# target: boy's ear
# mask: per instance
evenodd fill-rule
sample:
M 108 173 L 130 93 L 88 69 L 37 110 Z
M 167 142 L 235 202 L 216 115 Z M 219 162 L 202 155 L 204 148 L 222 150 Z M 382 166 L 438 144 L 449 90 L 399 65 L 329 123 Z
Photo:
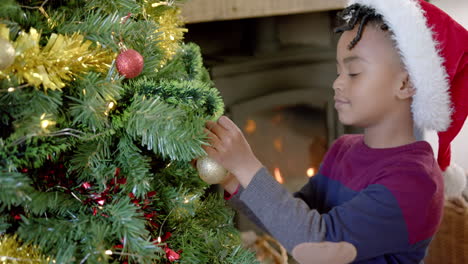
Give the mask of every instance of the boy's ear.
M 405 75 L 402 82 L 400 86 L 396 92 L 396 96 L 400 99 L 403 100 L 408 99 L 414 96 L 416 92 L 416 90 L 412 84 L 412 83 L 410 80 L 408 73 L 405 73 Z

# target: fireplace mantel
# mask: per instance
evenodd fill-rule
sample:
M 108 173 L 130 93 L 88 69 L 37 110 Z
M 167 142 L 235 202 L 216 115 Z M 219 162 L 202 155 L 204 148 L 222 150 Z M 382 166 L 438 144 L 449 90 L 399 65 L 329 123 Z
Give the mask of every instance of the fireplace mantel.
M 345 0 L 258 0 L 191 0 L 184 4 L 182 11 L 183 16 L 186 23 L 194 23 L 214 21 L 259 17 L 305 13 L 340 9 L 345 6 Z

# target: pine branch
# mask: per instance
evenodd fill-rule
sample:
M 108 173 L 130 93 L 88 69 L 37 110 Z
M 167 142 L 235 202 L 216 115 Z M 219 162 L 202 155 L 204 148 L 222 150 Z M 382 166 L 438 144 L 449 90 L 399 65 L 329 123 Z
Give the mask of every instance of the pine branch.
M 96 182 L 102 186 L 105 186 L 106 182 L 114 176 L 115 166 L 108 166 L 111 160 L 111 152 L 112 138 L 103 136 L 95 140 L 87 141 L 84 142 L 77 147 L 67 166 L 69 167 L 69 171 L 74 171 L 78 176 L 81 181 L 87 181 Z
M 151 191 L 151 183 L 153 180 L 153 175 L 150 171 L 150 165 L 151 159 L 142 155 L 140 150 L 133 144 L 132 140 L 125 135 L 120 135 L 120 140 L 117 147 L 117 151 L 115 161 L 118 167 L 122 169 L 121 173 L 127 180 L 127 184 L 122 186 L 123 192 L 129 193 L 132 192 L 137 198 L 143 198 L 147 192 Z
M 115 251 L 115 257 L 126 256 L 138 263 L 153 263 L 161 259 L 164 253 L 161 248 L 157 247 L 149 241 L 149 234 L 145 227 L 145 221 L 143 216 L 127 197 L 122 197 L 103 207 L 101 215 L 83 214 L 71 214 L 66 218 L 62 217 L 46 218 L 24 218 L 17 232 L 22 239 L 38 245 L 43 251 L 55 256 L 57 263 L 78 263 L 82 261 L 88 263 L 99 263 L 111 261 L 112 256 L 106 255 L 106 250 Z M 123 242 L 124 246 L 122 251 L 113 249 L 113 246 Z
M 98 10 L 107 14 L 118 13 L 122 15 L 127 15 L 128 13 L 135 14 L 141 13 L 141 8 L 139 4 L 134 0 L 88 0 L 85 4 L 85 10 Z
M 200 48 L 196 44 L 192 43 L 189 43 L 184 45 L 181 49 L 180 54 L 181 52 L 181 59 L 183 60 L 188 77 L 189 80 L 201 80 L 203 72 L 202 73 L 203 65 Z
M 57 28 L 57 32 L 63 34 L 71 34 L 75 32 L 82 32 L 85 34 L 85 38 L 97 43 L 101 43 L 105 47 L 110 48 L 115 52 L 119 51 L 118 43 L 119 39 L 115 39 L 132 24 L 130 23 L 120 24 L 122 16 L 118 13 L 109 14 L 109 15 L 99 11 L 92 11 L 90 12 L 75 12 L 72 17 L 68 19 L 68 23 L 60 24 Z M 86 16 L 82 15 L 86 14 Z
M 240 238 L 238 232 L 234 227 L 232 221 L 233 211 L 223 206 L 224 202 L 219 195 L 209 195 L 197 208 L 195 216 L 173 225 L 174 231 L 171 241 L 175 246 L 184 248 L 182 255 L 183 263 L 193 263 L 197 262 L 206 263 L 257 263 L 253 253 L 240 248 Z
M 5 234 L 8 228 L 10 228 L 11 225 L 8 221 L 6 216 L 4 215 L 0 215 L 0 235 L 1 235 Z
M 56 192 L 34 192 L 30 195 L 31 199 L 27 207 L 32 214 L 40 216 L 47 212 L 54 215 L 63 216 L 68 216 L 79 211 L 82 205 L 80 201 L 75 198 L 73 198 L 71 194 L 66 194 L 62 192 L 54 191 Z
M 117 100 L 120 99 L 120 92 L 124 89 L 116 82 L 110 82 L 105 79 L 101 79 L 98 73 L 90 73 L 76 83 L 76 86 L 74 96 L 67 96 L 71 101 L 69 110 L 70 114 L 73 118 L 73 125 L 82 124 L 94 132 L 108 129 L 110 125 L 108 118 L 109 113 Z
M 14 172 L 7 172 L 4 168 L 0 168 L 0 211 L 4 208 L 10 209 L 12 205 L 13 206 L 17 206 L 29 203 L 32 199 L 30 195 L 34 190 L 31 186 L 31 180 L 25 174 Z
M 109 220 L 112 221 L 112 227 L 118 238 L 120 238 L 124 245 L 123 253 L 135 254 L 132 258 L 138 263 L 154 263 L 154 260 L 158 260 L 164 252 L 162 249 L 154 245 L 149 239 L 149 233 L 145 228 L 145 220 L 142 214 L 137 212 L 137 207 L 130 203 L 128 197 L 118 200 L 105 210 L 110 216 Z
M 158 173 L 155 177 L 159 183 L 166 185 L 175 186 L 179 186 L 182 188 L 189 188 L 196 192 L 201 191 L 205 191 L 209 186 L 200 178 L 196 169 L 191 166 L 188 162 L 182 161 L 172 161 L 171 163 Z M 158 189 L 161 187 L 157 187 Z
M 201 197 L 203 192 L 195 190 L 190 189 L 186 187 L 161 186 L 158 190 L 161 195 L 161 207 L 163 211 L 167 212 L 167 219 L 169 226 L 173 227 L 190 220 L 195 216 L 198 209 L 201 204 Z
M 209 86 L 205 83 L 198 81 L 189 81 L 163 80 L 159 83 L 148 79 L 141 79 L 132 83 L 138 93 L 148 96 L 157 96 L 162 98 L 167 103 L 175 106 L 189 112 L 197 113 L 203 116 L 207 119 L 217 119 L 224 112 L 224 104 L 219 94 L 219 91 Z
M 165 158 L 169 158 L 172 160 L 180 160 L 189 161 L 206 153 L 200 146 L 204 143 L 206 135 L 203 133 L 204 121 L 199 117 L 168 105 L 159 98 L 147 98 L 141 95 L 137 95 L 133 98 L 133 102 L 124 114 L 127 120 L 126 131 L 134 140 L 140 140 L 142 146 L 144 146 Z
M 146 75 L 147 77 L 155 79 L 180 80 L 196 80 L 201 81 L 213 88 L 213 85 L 206 70 L 203 65 L 200 49 L 197 45 L 193 43 L 183 44 L 182 45 L 179 50 L 172 60 L 169 61 L 169 63 L 157 72 L 152 75 Z
M 47 29 L 47 25 L 44 16 L 38 12 L 31 10 L 22 9 L 20 5 L 13 0 L 2 0 L 0 4 L 0 23 L 5 24 L 10 28 L 11 32 L 10 36 L 14 40 L 18 32 L 22 29 L 28 29 L 31 27 L 39 28 L 43 28 Z
M 26 89 L 19 90 L 9 93 L 0 94 L 0 108 L 2 112 L 8 112 L 10 117 L 10 121 L 13 121 L 15 131 L 11 138 L 16 139 L 28 135 L 39 134 L 44 130 L 41 126 L 41 121 L 47 119 L 52 120 L 56 119 L 62 105 L 62 99 L 59 91 L 49 91 L 47 94 L 42 91 L 31 88 L 24 88 Z
M 26 140 L 21 144 L 16 144 L 10 140 L 4 141 L 0 139 L 0 165 L 4 166 L 10 171 L 16 171 L 20 168 L 38 168 L 50 157 L 52 153 L 58 156 L 63 152 L 69 150 L 76 142 L 75 138 L 52 137 L 34 137 Z

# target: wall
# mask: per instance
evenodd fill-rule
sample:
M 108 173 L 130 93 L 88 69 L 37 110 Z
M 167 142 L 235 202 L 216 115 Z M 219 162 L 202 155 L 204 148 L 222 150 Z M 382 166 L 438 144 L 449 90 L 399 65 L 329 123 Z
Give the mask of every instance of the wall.
M 468 1 L 464 0 L 433 0 L 431 2 L 446 12 L 454 18 L 458 22 L 463 26 L 468 29 Z M 468 171 L 468 122 L 465 122 L 464 128 L 454 140 L 451 145 L 452 149 L 452 161 L 463 167 Z M 425 132 L 425 139 L 430 142 L 436 154 L 438 149 L 437 145 L 439 141 L 435 132 Z

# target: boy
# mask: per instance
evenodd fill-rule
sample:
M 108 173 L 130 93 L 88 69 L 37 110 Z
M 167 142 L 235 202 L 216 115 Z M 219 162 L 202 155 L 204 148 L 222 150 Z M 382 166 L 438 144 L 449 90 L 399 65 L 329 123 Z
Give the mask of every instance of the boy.
M 292 195 L 277 183 L 254 155 L 238 127 L 226 117 L 206 124 L 211 146 L 204 147 L 209 156 L 230 171 L 232 175 L 221 184 L 231 196 L 231 200 L 254 221 L 271 234 L 301 263 L 423 263 L 428 246 L 440 223 L 444 200 L 442 170 L 446 170 L 450 163 L 450 143 L 462 126 L 467 114 L 466 108 L 468 76 L 468 32 L 436 7 L 421 0 L 352 0 L 342 14 L 347 24 L 336 31 L 342 32 L 337 48 L 337 79 L 333 84 L 337 113 L 342 124 L 364 127 L 364 135 L 346 135 L 338 139 L 329 150 L 318 173 L 297 193 Z M 430 144 L 415 140 L 413 126 L 440 131 L 439 164 L 435 160 Z

